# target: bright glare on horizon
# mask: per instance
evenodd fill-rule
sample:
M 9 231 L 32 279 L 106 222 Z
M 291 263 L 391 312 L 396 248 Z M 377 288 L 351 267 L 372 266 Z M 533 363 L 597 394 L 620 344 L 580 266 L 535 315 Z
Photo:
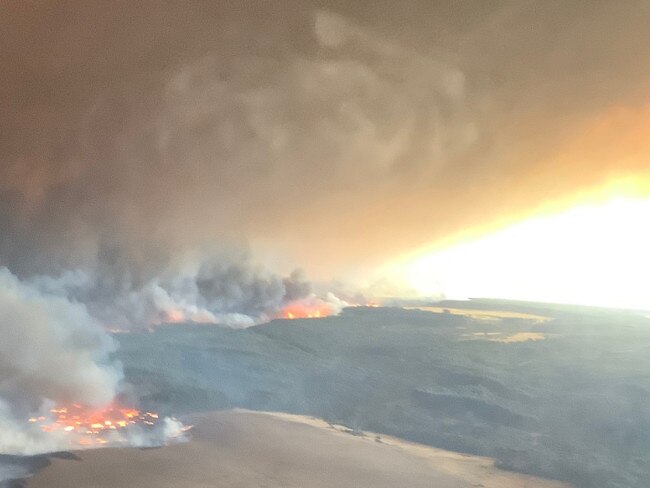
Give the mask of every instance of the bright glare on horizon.
M 410 286 L 423 295 L 442 293 L 449 298 L 488 297 L 628 308 L 650 309 L 650 199 L 630 198 L 616 198 L 603 203 L 578 206 L 556 215 L 534 218 L 470 242 L 463 243 L 410 260 L 405 266 L 405 277 Z

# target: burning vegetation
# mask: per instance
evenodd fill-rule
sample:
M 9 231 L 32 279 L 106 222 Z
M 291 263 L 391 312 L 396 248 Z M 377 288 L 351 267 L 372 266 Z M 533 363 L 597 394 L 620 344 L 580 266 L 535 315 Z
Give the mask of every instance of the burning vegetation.
M 280 311 L 277 318 L 288 319 L 321 318 L 339 314 L 344 307 L 377 307 L 381 306 L 380 301 L 366 301 L 366 299 L 354 300 L 347 299 L 343 300 L 332 293 L 329 293 L 323 298 L 313 295 L 303 299 L 295 300 L 286 304 Z
M 332 315 L 334 312 L 328 304 L 324 304 L 310 305 L 306 306 L 301 304 L 289 304 L 283 308 L 281 312 L 281 318 L 287 319 L 310 318 L 317 318 L 326 317 Z
M 100 409 L 92 409 L 79 404 L 73 404 L 69 406 L 59 406 L 52 408 L 44 415 L 29 418 L 27 422 L 38 426 L 42 432 L 67 437 L 67 445 L 87 448 L 118 445 L 131 445 L 137 447 L 160 445 L 184 439 L 184 434 L 192 427 L 184 425 L 175 418 L 167 417 L 162 418 L 155 412 L 142 412 L 135 409 L 118 407 L 114 405 Z
M 329 293 L 323 298 L 312 294 L 304 298 L 291 301 L 285 304 L 280 310 L 276 317 L 286 319 L 315 318 L 320 318 L 338 314 L 342 309 L 350 304 L 338 298 L 333 293 Z

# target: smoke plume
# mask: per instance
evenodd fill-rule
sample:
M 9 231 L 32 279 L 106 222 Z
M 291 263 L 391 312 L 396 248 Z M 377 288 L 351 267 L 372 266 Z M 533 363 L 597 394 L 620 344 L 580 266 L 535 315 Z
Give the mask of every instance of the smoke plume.
M 173 418 L 165 418 L 158 422 L 138 422 L 139 412 L 130 411 L 118 430 L 108 418 L 72 417 L 75 413 L 83 416 L 84 411 L 100 412 L 112 405 L 123 386 L 121 366 L 111 359 L 115 344 L 98 320 L 88 313 L 86 306 L 67 297 L 47 292 L 31 283 L 22 282 L 5 268 L 0 268 L 0 399 L 0 454 L 27 455 L 105 445 L 155 446 L 173 440 L 184 440 L 184 425 Z M 89 428 L 101 431 L 101 437 L 88 438 Z M 98 427 L 84 426 L 105 421 L 109 421 Z M 66 419 L 64 424 L 56 425 L 57 420 Z M 102 443 L 88 443 L 89 439 Z M 0 462 L 0 472 L 4 469 Z
M 93 406 L 105 405 L 112 401 L 121 377 L 120 367 L 110 361 L 109 355 L 115 345 L 98 322 L 89 315 L 83 305 L 71 302 L 67 298 L 44 294 L 21 282 L 6 269 L 0 269 L 0 363 L 0 452 L 18 454 L 41 452 L 60 448 L 60 439 L 26 427 L 29 415 L 38 413 L 50 404 L 79 402 Z

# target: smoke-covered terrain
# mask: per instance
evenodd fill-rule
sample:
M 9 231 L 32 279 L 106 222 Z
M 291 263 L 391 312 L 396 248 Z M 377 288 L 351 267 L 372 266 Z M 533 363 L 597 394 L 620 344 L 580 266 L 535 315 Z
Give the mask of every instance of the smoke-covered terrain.
M 158 328 L 153 334 L 119 334 L 119 355 L 127 376 L 141 394 L 145 406 L 163 411 L 186 412 L 236 407 L 310 414 L 357 429 L 384 433 L 443 448 L 495 457 L 503 468 L 569 481 L 579 488 L 646 488 L 650 473 L 647 455 L 650 449 L 649 318 L 636 313 L 574 307 L 497 302 L 443 304 L 492 310 L 505 308 L 554 318 L 544 322 L 520 318 L 489 319 L 395 308 L 347 308 L 341 316 L 309 320 L 277 321 L 243 330 L 191 325 Z M 517 341 L 524 332 L 539 340 Z

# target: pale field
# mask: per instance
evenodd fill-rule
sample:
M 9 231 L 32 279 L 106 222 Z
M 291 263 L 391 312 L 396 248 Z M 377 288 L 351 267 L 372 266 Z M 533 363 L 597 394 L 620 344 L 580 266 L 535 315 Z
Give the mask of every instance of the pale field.
M 492 339 L 499 342 L 508 343 L 513 343 L 531 341 L 535 341 L 547 339 L 544 334 L 535 332 L 519 332 L 501 339 Z
M 527 320 L 534 322 L 537 324 L 549 321 L 552 318 L 544 316 L 510 311 L 462 309 L 430 306 L 423 306 L 421 307 L 403 307 L 409 310 L 419 310 L 437 313 L 448 313 L 454 315 L 462 315 L 478 321 L 496 322 L 504 318 L 513 318 Z M 537 332 L 520 332 L 507 336 L 503 337 L 503 333 L 495 331 L 490 332 L 477 332 L 461 334 L 461 337 L 469 339 L 485 339 L 493 342 L 510 343 L 514 343 L 543 340 L 547 337 L 545 334 Z M 466 327 L 458 328 L 462 330 Z
M 544 316 L 511 311 L 489 310 L 484 310 L 464 309 L 430 306 L 423 306 L 421 307 L 403 307 L 408 310 L 419 310 L 437 313 L 449 313 L 455 315 L 460 315 L 467 316 L 476 320 L 498 320 L 504 318 L 514 318 L 527 320 L 531 320 L 537 322 L 547 322 L 552 318 Z
M 270 415 L 290 422 L 306 424 L 347 437 L 351 437 L 359 443 L 380 443 L 424 460 L 437 472 L 446 474 L 466 484 L 461 486 L 466 486 L 490 488 L 571 488 L 570 484 L 502 470 L 497 468 L 493 458 L 459 453 L 411 442 L 395 437 L 369 432 L 351 432 L 349 428 L 340 425 L 328 423 L 321 419 L 305 416 L 274 412 L 250 412 L 259 415 Z M 445 484 L 439 488 L 446 488 Z
M 470 333 L 461 334 L 461 337 L 478 340 L 487 340 L 492 342 L 509 343 L 517 343 L 531 341 L 545 340 L 548 335 L 537 332 L 519 332 L 504 337 L 501 332 L 476 332 L 469 334 Z
M 352 435 L 346 428 L 308 417 L 278 413 L 242 411 L 238 410 L 197 415 L 190 419 L 195 425 L 190 442 L 154 449 L 104 449 L 78 452 L 79 460 L 54 459 L 52 465 L 28 481 L 29 488 L 99 488 L 135 486 L 143 488 L 205 488 L 210 487 L 233 488 L 282 488 L 286 487 L 343 488 L 432 488 L 568 488 L 567 484 L 499 470 L 490 458 L 460 454 L 370 433 Z

